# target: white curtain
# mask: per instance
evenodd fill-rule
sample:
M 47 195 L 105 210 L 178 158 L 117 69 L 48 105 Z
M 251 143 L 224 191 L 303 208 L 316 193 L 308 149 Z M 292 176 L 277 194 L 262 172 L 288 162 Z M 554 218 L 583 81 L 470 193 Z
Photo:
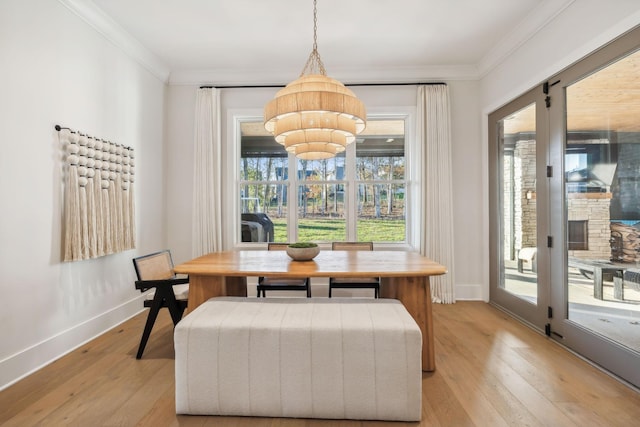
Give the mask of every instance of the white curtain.
M 222 250 L 222 160 L 219 92 L 214 88 L 200 88 L 197 93 L 195 123 L 193 194 L 192 249 L 192 255 L 195 257 L 212 252 Z
M 449 272 L 442 276 L 434 276 L 430 278 L 432 301 L 442 303 L 455 303 L 454 283 L 453 234 L 451 135 L 449 91 L 447 85 L 422 85 L 418 87 L 417 122 L 418 137 L 422 144 L 422 183 L 423 187 L 422 202 L 422 219 L 421 254 L 445 266 Z

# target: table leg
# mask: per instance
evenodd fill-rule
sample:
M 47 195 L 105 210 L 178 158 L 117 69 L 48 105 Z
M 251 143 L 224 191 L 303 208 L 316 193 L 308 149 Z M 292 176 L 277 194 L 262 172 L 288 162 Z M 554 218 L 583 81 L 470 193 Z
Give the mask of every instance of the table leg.
M 380 297 L 385 298 L 391 298 L 400 300 L 419 326 L 422 334 L 422 371 L 435 371 L 435 358 L 433 328 L 431 295 L 430 291 L 429 276 L 423 277 L 411 277 L 383 278 L 380 293 Z
M 225 279 L 225 295 L 230 296 L 247 297 L 247 278 L 243 276 L 242 277 L 234 276 L 226 276 Z
M 204 302 L 213 297 L 222 296 L 247 296 L 246 285 L 246 278 L 244 277 L 203 276 L 191 275 L 189 278 L 189 294 L 187 311 L 190 312 Z
M 190 313 L 201 304 L 210 298 L 224 295 L 224 278 L 220 276 L 195 276 L 191 275 L 189 278 L 189 294 L 187 311 Z
M 593 274 L 594 290 L 594 298 L 601 300 L 603 300 L 603 276 L 601 267 L 594 266 Z
M 623 271 L 619 270 L 618 270 L 614 272 L 613 283 L 614 281 L 614 298 L 620 300 L 624 300 L 624 290 Z

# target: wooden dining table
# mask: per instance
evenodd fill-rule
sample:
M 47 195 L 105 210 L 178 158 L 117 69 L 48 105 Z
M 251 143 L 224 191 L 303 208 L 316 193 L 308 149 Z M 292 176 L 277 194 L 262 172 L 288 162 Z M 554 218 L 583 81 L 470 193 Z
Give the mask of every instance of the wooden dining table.
M 445 267 L 415 252 L 399 251 L 322 251 L 312 261 L 292 261 L 284 251 L 250 250 L 211 252 L 174 267 L 175 272 L 189 275 L 189 287 L 188 312 L 192 311 L 201 304 L 210 298 L 218 296 L 247 296 L 246 278 L 253 276 L 275 276 L 292 278 L 317 277 L 366 277 L 377 276 L 381 278 L 380 298 L 393 298 L 401 301 L 418 325 L 422 333 L 422 367 L 424 371 L 435 371 L 435 360 L 431 297 L 429 277 L 447 273 Z

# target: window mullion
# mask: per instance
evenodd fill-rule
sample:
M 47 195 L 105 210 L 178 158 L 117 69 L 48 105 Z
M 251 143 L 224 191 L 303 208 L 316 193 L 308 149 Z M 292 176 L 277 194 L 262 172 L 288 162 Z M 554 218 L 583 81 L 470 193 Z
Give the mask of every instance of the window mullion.
M 356 174 L 356 144 L 349 144 L 346 151 L 345 164 L 346 192 L 347 198 L 345 202 L 346 239 L 348 241 L 357 241 L 357 195 Z
M 295 156 L 289 153 L 288 158 L 288 171 L 289 169 L 288 178 L 288 187 L 287 194 L 289 195 L 288 200 L 288 208 L 287 213 L 288 225 L 287 229 L 288 233 L 288 242 L 298 242 L 298 195 L 300 186 L 297 168 L 297 162 Z

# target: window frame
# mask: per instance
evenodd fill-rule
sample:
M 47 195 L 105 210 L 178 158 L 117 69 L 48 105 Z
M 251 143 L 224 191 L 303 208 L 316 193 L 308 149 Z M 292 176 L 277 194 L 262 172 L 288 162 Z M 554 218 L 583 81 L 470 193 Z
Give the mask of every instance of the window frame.
M 345 202 L 346 240 L 356 240 L 357 214 L 356 209 L 358 185 L 362 183 L 371 184 L 404 184 L 405 190 L 405 239 L 401 242 L 375 242 L 376 249 L 385 250 L 420 250 L 420 225 L 422 198 L 419 190 L 420 186 L 421 147 L 415 137 L 415 107 L 380 107 L 369 110 L 367 120 L 404 120 L 405 138 L 404 152 L 405 164 L 405 175 L 404 180 L 365 181 L 356 179 L 355 169 L 346 165 L 351 164 L 356 165 L 356 151 L 355 144 L 350 144 L 345 153 L 345 179 L 329 181 L 319 181 L 318 184 L 326 183 L 332 185 L 343 184 L 347 195 Z M 232 206 L 229 210 L 231 231 L 228 236 L 231 240 L 229 247 L 237 249 L 253 249 L 267 247 L 265 242 L 241 242 L 240 215 L 241 211 L 240 186 L 259 182 L 245 182 L 240 179 L 241 137 L 241 124 L 245 122 L 263 122 L 262 110 L 252 109 L 228 110 L 228 127 L 234 131 L 230 133 L 229 143 L 232 149 L 227 151 L 227 158 L 229 166 L 227 180 L 234 182 L 233 186 L 225 187 L 232 190 L 225 198 Z M 298 235 L 298 197 L 289 197 L 287 208 L 287 231 L 288 241 L 297 241 Z M 297 158 L 293 155 L 288 155 L 289 177 L 284 184 L 289 195 L 303 182 L 296 174 L 291 174 L 292 170 L 297 170 Z M 321 242 L 321 247 L 330 248 L 331 242 Z M 260 181 L 259 184 L 267 184 L 267 181 Z

